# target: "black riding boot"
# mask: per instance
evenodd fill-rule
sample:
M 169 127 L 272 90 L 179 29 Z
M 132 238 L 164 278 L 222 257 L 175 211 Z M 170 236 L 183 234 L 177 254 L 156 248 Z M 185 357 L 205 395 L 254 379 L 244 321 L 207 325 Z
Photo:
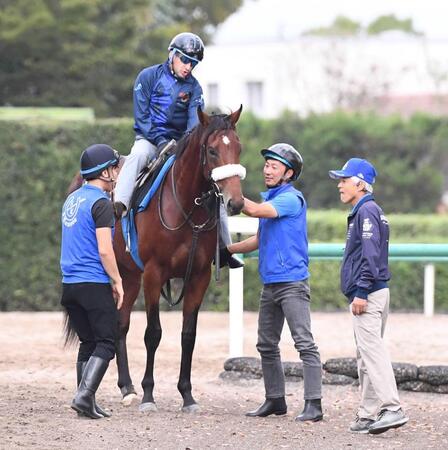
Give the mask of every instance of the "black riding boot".
M 109 361 L 103 359 L 95 356 L 91 356 L 84 369 L 82 376 L 82 378 L 77 391 L 71 405 L 72 409 L 89 417 L 95 419 L 103 418 L 104 416 L 98 413 L 95 408 L 95 400 L 94 396 L 105 373 L 109 365 Z
M 315 422 L 319 421 L 323 419 L 323 415 L 321 403 L 321 399 L 313 399 L 309 400 L 305 400 L 304 411 L 295 418 L 296 421 L 311 421 Z
M 82 362 L 77 362 L 76 366 L 77 372 L 77 387 L 80 384 L 85 367 L 87 363 L 87 361 L 80 361 Z M 107 412 L 96 403 L 95 395 L 94 397 L 94 404 L 96 412 L 101 415 L 105 417 L 111 417 L 111 414 Z
M 277 398 L 266 398 L 265 402 L 259 407 L 256 410 L 246 413 L 246 416 L 253 417 L 264 417 L 268 416 L 272 414 L 278 415 L 282 415 L 286 414 L 287 410 L 287 406 L 284 397 L 279 397 Z

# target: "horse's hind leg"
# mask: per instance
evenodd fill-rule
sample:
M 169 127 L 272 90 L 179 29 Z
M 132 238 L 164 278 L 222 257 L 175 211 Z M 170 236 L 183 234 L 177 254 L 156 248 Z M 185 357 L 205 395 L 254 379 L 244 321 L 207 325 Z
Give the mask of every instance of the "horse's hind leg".
M 131 379 L 130 375 L 127 351 L 126 339 L 129 328 L 131 311 L 140 289 L 141 280 L 141 276 L 138 272 L 137 274 L 127 274 L 123 276 L 124 298 L 123 304 L 119 312 L 119 335 L 116 348 L 117 357 L 118 383 L 122 396 L 122 404 L 126 406 L 130 405 L 136 397 L 136 392 Z
M 142 382 L 142 387 L 144 392 L 141 404 L 139 408 L 141 412 L 152 411 L 158 411 L 153 397 L 154 381 L 154 366 L 155 354 L 160 342 L 162 333 L 159 310 L 160 285 L 155 279 L 155 269 L 146 269 L 144 280 L 146 309 L 147 319 L 147 327 L 145 333 L 144 340 L 147 352 L 146 370 Z M 146 276 L 147 273 L 151 275 Z
M 182 412 L 195 412 L 200 409 L 192 395 L 191 374 L 192 357 L 195 344 L 198 314 L 205 292 L 210 280 L 210 269 L 207 273 L 202 272 L 201 276 L 194 277 L 189 282 L 186 291 L 183 308 L 183 321 L 181 342 L 182 344 L 182 352 L 180 373 L 177 387 L 183 398 L 183 403 Z

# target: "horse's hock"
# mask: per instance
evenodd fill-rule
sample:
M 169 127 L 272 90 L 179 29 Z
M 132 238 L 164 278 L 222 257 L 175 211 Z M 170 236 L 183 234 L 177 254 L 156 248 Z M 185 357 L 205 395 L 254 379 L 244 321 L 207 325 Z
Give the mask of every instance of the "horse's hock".
M 414 364 L 393 362 L 392 364 L 398 388 L 407 391 L 448 394 L 448 365 L 418 366 Z M 333 358 L 326 361 L 323 365 L 323 384 L 344 385 L 358 385 L 357 363 L 355 358 Z M 258 379 L 262 378 L 261 362 L 259 358 L 251 357 L 238 357 L 227 359 L 224 364 L 224 371 L 219 375 L 222 379 L 233 381 L 248 379 Z M 303 367 L 301 362 L 282 362 L 286 381 L 293 382 L 303 380 Z

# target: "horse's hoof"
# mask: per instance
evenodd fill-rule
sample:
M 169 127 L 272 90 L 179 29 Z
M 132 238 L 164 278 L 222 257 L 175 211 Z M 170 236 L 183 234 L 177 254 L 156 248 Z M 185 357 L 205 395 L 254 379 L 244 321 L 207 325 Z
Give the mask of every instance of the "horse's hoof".
M 143 413 L 150 412 L 157 412 L 158 409 L 157 408 L 156 404 L 152 402 L 144 402 L 146 403 L 141 403 L 139 406 L 139 411 Z
M 132 405 L 137 399 L 137 394 L 134 393 L 130 393 L 122 398 L 121 402 L 123 406 L 128 407 Z
M 182 412 L 192 414 L 198 413 L 200 410 L 200 408 L 198 404 L 194 403 L 194 404 L 182 407 Z

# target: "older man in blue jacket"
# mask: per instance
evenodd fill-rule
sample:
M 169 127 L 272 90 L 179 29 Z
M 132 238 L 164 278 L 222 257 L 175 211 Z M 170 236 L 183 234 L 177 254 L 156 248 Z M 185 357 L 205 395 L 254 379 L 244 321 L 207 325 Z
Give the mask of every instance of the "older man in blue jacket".
M 352 157 L 341 170 L 333 170 L 328 173 L 330 177 L 339 181 L 338 186 L 341 201 L 353 207 L 348 217 L 348 225 L 345 250 L 341 268 L 341 290 L 348 299 L 353 317 L 353 323 L 357 352 L 357 358 L 361 397 L 361 403 L 355 420 L 350 427 L 350 431 L 357 433 L 379 434 L 391 429 L 404 425 L 408 420 L 401 408 L 390 357 L 383 340 L 389 308 L 389 293 L 388 282 L 390 275 L 388 264 L 389 224 L 382 210 L 376 203 L 372 194 L 376 175 L 376 171 L 372 164 L 366 160 Z

